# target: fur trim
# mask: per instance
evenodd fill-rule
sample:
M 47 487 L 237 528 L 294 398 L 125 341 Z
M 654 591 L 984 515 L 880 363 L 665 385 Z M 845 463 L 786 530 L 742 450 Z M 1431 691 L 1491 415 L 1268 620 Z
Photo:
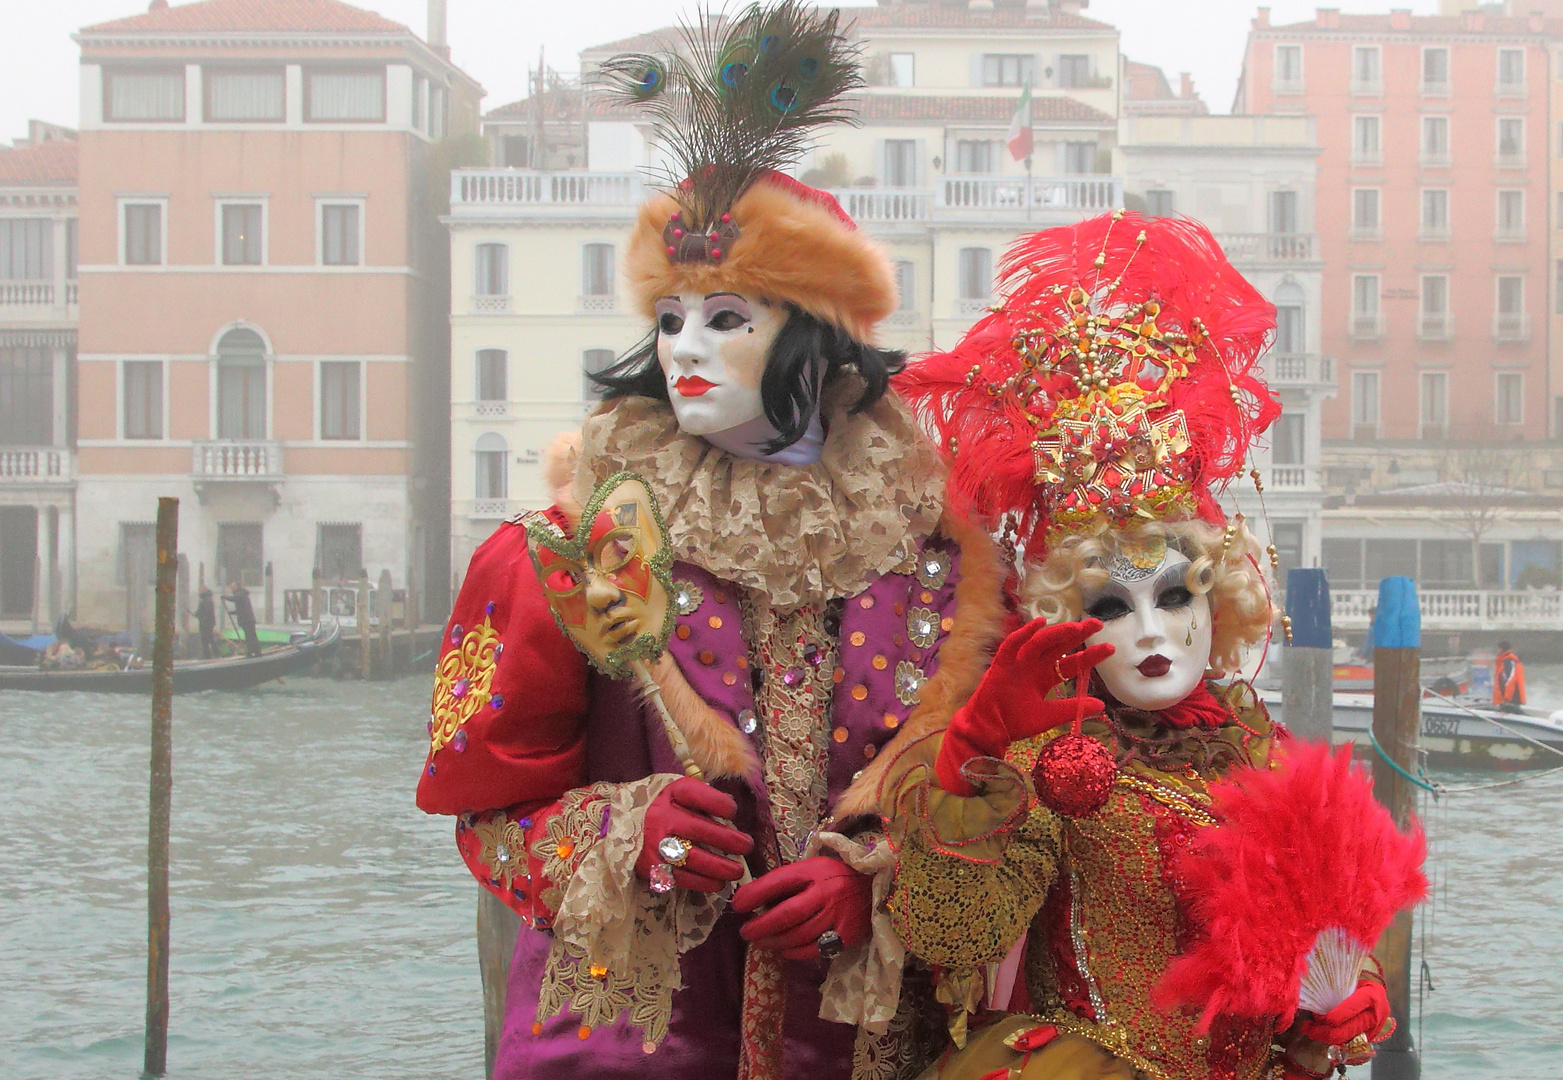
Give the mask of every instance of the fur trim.
M 898 732 L 837 800 L 832 811 L 837 819 L 877 812 L 881 785 L 893 766 L 898 769 L 925 758 L 930 766 L 940 741 L 926 737 L 946 729 L 955 711 L 970 698 L 991 661 L 992 653 L 1009 629 L 1010 618 L 1003 591 L 1008 569 L 993 539 L 975 523 L 946 511 L 940 529 L 958 543 L 961 553 L 961 577 L 956 587 L 955 627 L 939 649 L 939 670 L 923 685 L 920 701 Z
M 719 714 L 691 687 L 670 655 L 665 654 L 652 665 L 652 673 L 660 688 L 664 702 L 688 742 L 692 758 L 701 769 L 707 781 L 728 777 L 745 777 L 759 773 L 760 764 L 752 747 L 733 725 Z
M 580 430 L 570 430 L 559 433 L 545 450 L 543 457 L 543 477 L 549 495 L 553 500 L 556 507 L 573 521 L 578 521 L 583 508 L 574 491 L 574 481 L 581 448 L 582 436 Z
M 662 232 L 679 205 L 670 194 L 658 194 L 642 205 L 625 255 L 624 272 L 629 286 L 649 319 L 658 296 L 731 290 L 791 304 L 848 332 L 856 341 L 873 343 L 875 325 L 897 308 L 897 291 L 890 261 L 880 246 L 818 201 L 801 198 L 780 185 L 762 180 L 751 186 L 739 199 L 732 212 L 741 234 L 719 263 L 671 262 Z

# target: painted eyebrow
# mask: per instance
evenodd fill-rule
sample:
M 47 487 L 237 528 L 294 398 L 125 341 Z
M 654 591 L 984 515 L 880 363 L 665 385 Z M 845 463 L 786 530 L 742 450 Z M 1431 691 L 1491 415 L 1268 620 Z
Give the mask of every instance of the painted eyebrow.
M 1175 579 L 1177 585 L 1187 588 L 1187 574 L 1190 563 L 1182 563 L 1165 568 L 1158 576 L 1153 591 L 1158 592 L 1172 584 Z
M 720 291 L 706 294 L 705 299 L 708 300 L 719 297 L 726 296 L 731 296 L 740 300 L 744 299 L 741 295 L 730 291 Z

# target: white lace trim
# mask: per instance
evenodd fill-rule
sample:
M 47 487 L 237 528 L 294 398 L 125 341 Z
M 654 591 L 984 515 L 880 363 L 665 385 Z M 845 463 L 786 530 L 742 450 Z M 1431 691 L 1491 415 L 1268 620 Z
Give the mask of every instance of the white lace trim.
M 803 855 L 811 858 L 827 848 L 854 870 L 872 877 L 872 932 L 869 938 L 850 947 L 834 959 L 822 988 L 821 1019 L 856 1025 L 876 1035 L 883 1035 L 896 1014 L 900 999 L 906 950 L 883 905 L 891 891 L 897 859 L 892 844 L 877 836 L 872 846 L 832 831 L 815 832 Z

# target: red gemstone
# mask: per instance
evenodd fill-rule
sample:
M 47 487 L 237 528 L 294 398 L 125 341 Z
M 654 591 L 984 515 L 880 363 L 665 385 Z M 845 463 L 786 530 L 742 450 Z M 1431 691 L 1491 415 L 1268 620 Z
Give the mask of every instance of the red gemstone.
M 673 236 L 681 238 L 684 234 L 684 230 L 677 228 L 673 229 Z
M 720 249 L 712 248 L 709 255 L 714 259 L 719 259 L 722 257 L 722 253 Z

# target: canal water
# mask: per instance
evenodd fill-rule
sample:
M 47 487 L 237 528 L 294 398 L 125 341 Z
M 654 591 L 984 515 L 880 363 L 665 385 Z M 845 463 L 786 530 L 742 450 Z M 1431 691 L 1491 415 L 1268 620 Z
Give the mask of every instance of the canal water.
M 413 806 L 412 792 L 422 760 L 430 680 L 411 677 L 388 685 L 299 679 L 245 693 L 180 696 L 175 704 L 170 1074 L 174 1078 L 477 1080 L 482 1076 L 482 1020 L 473 933 L 475 887 L 453 851 L 450 820 L 426 817 Z M 144 698 L 0 692 L 0 867 L 0 1076 L 8 1080 L 129 1080 L 140 1072 L 144 1016 L 148 708 Z M 1556 919 L 1563 875 L 1562 776 L 1450 798 L 1428 812 L 1437 896 L 1417 925 L 1436 990 L 1425 996 L 1421 1024 L 1425 1077 L 1456 1080 L 1539 1080 L 1556 1076 L 1563 1049 L 1563 934 Z M 1532 669 L 1533 700 L 1563 706 L 1563 667 Z M 1490 776 L 1441 776 L 1450 784 L 1490 782 Z

